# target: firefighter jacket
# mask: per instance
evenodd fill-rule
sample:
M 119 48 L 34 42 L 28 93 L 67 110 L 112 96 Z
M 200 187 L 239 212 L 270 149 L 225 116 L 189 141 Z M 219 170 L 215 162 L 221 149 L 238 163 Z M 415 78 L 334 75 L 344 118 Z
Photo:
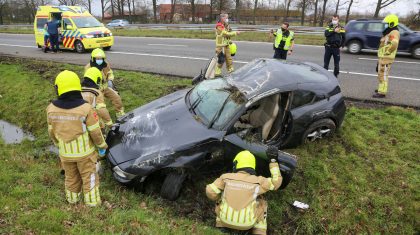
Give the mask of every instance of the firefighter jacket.
M 91 61 L 91 62 L 86 65 L 85 67 L 85 71 L 91 67 L 97 67 L 102 73 L 103 77 L 101 86 L 100 86 L 102 91 L 103 90 L 108 87 L 108 81 L 113 81 L 114 79 L 114 74 L 110 66 L 110 64 L 104 61 L 102 65 L 98 65 L 94 62 Z
M 272 190 L 277 190 L 281 185 L 282 181 L 282 177 L 280 172 L 278 163 L 270 163 L 271 178 L 267 178 L 250 174 L 244 171 L 240 171 L 236 173 L 228 173 L 224 174 L 206 187 L 206 193 L 208 198 L 212 200 L 220 200 L 218 217 L 223 224 L 230 228 L 244 230 L 252 228 L 257 221 L 257 217 L 256 213 L 257 207 L 257 197 L 266 192 Z
M 108 110 L 107 109 L 105 102 L 105 98 L 103 92 L 97 88 L 82 86 L 82 95 L 84 100 L 86 101 L 97 111 L 98 115 L 103 122 L 106 126 L 111 126 L 113 123 Z
M 380 39 L 380 43 L 378 51 L 378 58 L 381 59 L 383 64 L 389 64 L 394 62 L 398 47 L 400 38 L 400 34 L 398 30 L 398 26 L 393 28 L 388 28 L 384 30 L 383 34 L 384 36 Z
M 87 157 L 95 156 L 97 153 L 97 148 L 107 149 L 107 147 L 99 126 L 99 119 L 97 114 L 88 103 L 84 103 L 75 107 L 69 108 L 61 108 L 52 102 L 47 108 L 47 112 L 48 132 L 50 137 L 59 149 L 59 155 L 62 161 L 75 161 L 83 159 Z
M 231 44 L 231 37 L 236 36 L 237 34 L 236 32 L 232 32 L 230 27 L 228 24 L 224 24 L 220 22 L 219 21 L 216 25 L 216 47 L 223 47 L 227 46 Z

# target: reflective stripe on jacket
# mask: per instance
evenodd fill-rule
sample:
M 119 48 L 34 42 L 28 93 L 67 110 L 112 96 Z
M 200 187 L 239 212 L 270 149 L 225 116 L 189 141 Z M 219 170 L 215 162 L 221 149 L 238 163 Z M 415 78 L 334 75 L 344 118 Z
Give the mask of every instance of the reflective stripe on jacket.
M 282 178 L 280 172 L 278 163 L 270 163 L 271 178 L 267 178 L 260 176 L 256 176 L 240 170 L 238 173 L 230 173 L 224 174 L 219 178 L 215 180 L 212 184 L 207 185 L 206 190 L 207 197 L 212 200 L 216 200 L 220 199 L 220 210 L 217 215 L 220 220 L 229 227 L 235 229 L 239 228 L 244 229 L 252 228 L 256 222 L 256 202 L 258 196 L 270 190 L 277 190 L 280 186 L 282 182 Z
M 285 43 L 284 48 L 280 48 L 280 49 L 289 50 L 289 49 L 291 45 L 293 39 L 294 41 L 294 33 L 293 31 L 289 31 L 289 35 L 287 37 L 283 35 L 281 28 L 280 30 L 279 28 L 275 34 L 276 38 L 275 39 L 275 48 L 278 48 L 282 40 L 286 42 Z

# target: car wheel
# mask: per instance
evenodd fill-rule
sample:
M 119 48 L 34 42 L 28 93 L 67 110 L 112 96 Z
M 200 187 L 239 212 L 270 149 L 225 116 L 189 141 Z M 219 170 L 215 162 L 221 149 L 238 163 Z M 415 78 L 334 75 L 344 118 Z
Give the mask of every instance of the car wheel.
M 163 198 L 173 201 L 175 200 L 179 197 L 182 187 L 187 175 L 185 173 L 171 172 L 166 176 L 166 177 L 161 188 L 161 189 L 160 193 Z
M 111 48 L 111 46 L 106 47 L 102 48 L 106 51 L 109 51 Z
M 414 46 L 412 50 L 412 57 L 416 59 L 420 59 L 420 44 L 418 44 Z
M 85 51 L 85 49 L 82 42 L 78 40 L 74 43 L 75 49 L 78 53 L 84 53 Z
M 335 131 L 336 130 L 336 126 L 334 122 L 330 119 L 323 119 L 316 121 L 309 126 L 305 132 L 303 136 L 302 142 L 304 143 L 313 142 L 319 139 L 325 138 L 331 136 Z
M 361 52 L 362 48 L 362 43 L 358 40 L 353 40 L 351 41 L 347 44 L 348 50 L 351 54 L 359 54 Z

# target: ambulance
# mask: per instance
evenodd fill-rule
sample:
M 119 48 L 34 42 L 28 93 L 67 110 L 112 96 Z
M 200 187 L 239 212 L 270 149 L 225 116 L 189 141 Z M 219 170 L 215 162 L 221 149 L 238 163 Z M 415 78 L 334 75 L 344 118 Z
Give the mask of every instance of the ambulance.
M 44 25 L 51 19 L 56 19 L 60 21 L 60 35 L 59 39 L 60 43 L 60 49 L 74 50 L 80 53 L 82 53 L 89 49 L 102 48 L 105 50 L 109 50 L 114 43 L 114 38 L 111 31 L 107 28 L 88 12 L 79 6 L 39 6 L 35 17 L 34 26 L 34 30 L 36 43 L 39 48 L 44 47 Z

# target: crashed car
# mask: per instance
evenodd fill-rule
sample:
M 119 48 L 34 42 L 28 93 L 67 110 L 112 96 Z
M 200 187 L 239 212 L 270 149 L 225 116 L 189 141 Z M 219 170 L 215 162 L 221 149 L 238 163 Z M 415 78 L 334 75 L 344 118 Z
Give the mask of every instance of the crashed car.
M 271 59 L 258 59 L 244 66 L 226 78 L 206 79 L 198 83 L 195 87 L 178 91 L 149 103 L 134 110 L 118 120 L 109 133 L 107 139 L 109 147 L 108 158 L 111 164 L 114 178 L 124 184 L 144 182 L 149 175 L 162 171 L 166 176 L 161 189 L 161 196 L 173 200 L 178 197 L 183 183 L 189 173 L 202 171 L 213 161 L 221 161 L 228 167 L 237 152 L 246 149 L 252 152 L 257 158 L 257 174 L 269 176 L 268 161 L 265 151 L 270 144 L 281 148 L 294 147 L 307 141 L 311 141 L 331 135 L 342 123 L 346 109 L 337 79 L 333 75 L 316 64 L 288 62 Z M 296 157 L 280 150 L 278 159 L 282 175 L 284 179 L 281 188 L 285 188 L 292 178 L 297 164 Z

